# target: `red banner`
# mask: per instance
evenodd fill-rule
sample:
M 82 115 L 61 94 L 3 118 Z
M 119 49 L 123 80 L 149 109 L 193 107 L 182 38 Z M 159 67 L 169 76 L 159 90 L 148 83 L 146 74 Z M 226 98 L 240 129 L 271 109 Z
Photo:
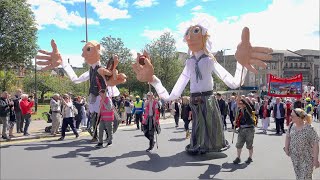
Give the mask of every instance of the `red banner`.
M 268 96 L 281 97 L 302 97 L 302 80 L 303 78 L 302 74 L 299 74 L 295 76 L 287 78 L 282 78 L 269 74 L 268 77 L 269 77 L 268 80 L 269 85 L 268 90 Z

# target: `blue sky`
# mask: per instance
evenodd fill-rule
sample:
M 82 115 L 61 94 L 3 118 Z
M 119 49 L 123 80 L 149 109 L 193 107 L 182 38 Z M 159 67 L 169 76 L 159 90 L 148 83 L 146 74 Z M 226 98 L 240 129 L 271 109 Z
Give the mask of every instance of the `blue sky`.
M 177 42 L 177 50 L 187 52 L 187 46 L 182 42 L 183 34 L 187 27 L 200 21 L 206 23 L 210 30 L 211 37 L 214 44 L 214 51 L 228 48 L 231 49 L 227 54 L 234 53 L 236 47 L 239 42 L 241 31 L 244 26 L 248 26 L 251 31 L 251 40 L 253 45 L 268 46 L 274 49 L 288 49 L 292 50 L 305 49 L 319 49 L 319 0 L 87 0 L 88 20 L 88 34 L 89 40 L 96 40 L 100 41 L 102 37 L 109 36 L 121 38 L 125 44 L 134 54 L 163 33 L 167 31 L 172 33 Z M 70 58 L 71 64 L 75 66 L 81 66 L 83 61 L 81 57 L 81 50 L 83 45 L 80 41 L 85 39 L 84 0 L 27 0 L 31 5 L 34 12 L 39 29 L 38 34 L 38 44 L 42 49 L 51 50 L 50 41 L 52 38 L 56 40 L 59 49 L 64 59 Z

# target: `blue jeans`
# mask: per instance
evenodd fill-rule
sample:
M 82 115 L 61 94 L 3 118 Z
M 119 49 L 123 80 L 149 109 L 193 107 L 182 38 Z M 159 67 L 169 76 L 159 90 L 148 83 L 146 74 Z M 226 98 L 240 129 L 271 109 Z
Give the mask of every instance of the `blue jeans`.
M 24 133 L 23 131 L 24 135 L 28 134 L 28 130 L 31 120 L 31 114 L 27 114 L 23 115 L 23 118 L 25 122 L 24 131 Z

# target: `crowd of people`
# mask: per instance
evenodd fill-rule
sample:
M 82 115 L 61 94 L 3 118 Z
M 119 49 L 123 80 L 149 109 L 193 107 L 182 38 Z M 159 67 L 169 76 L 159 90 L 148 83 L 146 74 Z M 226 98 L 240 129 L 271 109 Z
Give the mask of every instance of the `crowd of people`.
M 238 96 L 234 94 L 227 99 L 218 92 L 215 96 L 224 130 L 228 129 L 226 120 L 230 119 L 230 125 L 229 129 L 237 130 L 238 136 L 236 145 L 237 151 L 237 156 L 233 163 L 238 165 L 241 161 L 241 154 L 244 143 L 249 152 L 249 158 L 244 162 L 250 164 L 253 160 L 253 144 L 255 128 L 260 120 L 262 133 L 266 134 L 270 125 L 270 119 L 273 118 L 276 125 L 276 135 L 281 135 L 286 133 L 286 140 L 284 150 L 287 155 L 291 157 L 296 175 L 297 179 L 309 179 L 312 177 L 313 167 L 319 167 L 319 137 L 316 131 L 312 125 L 312 121 L 319 121 L 320 116 L 318 116 L 320 110 L 316 101 L 308 97 L 304 99 L 298 98 L 272 98 L 265 96 L 261 99 L 255 96 L 251 93 L 246 96 Z M 64 140 L 67 127 L 69 126 L 77 139 L 82 127 L 89 128 L 93 126 L 95 137 L 98 144 L 94 147 L 99 148 L 103 147 L 103 138 L 106 134 L 107 147 L 112 144 L 112 135 L 115 131 L 113 125 L 115 119 L 117 119 L 116 114 L 118 114 L 120 122 L 130 126 L 133 120 L 137 127 L 137 130 L 141 130 L 149 141 L 149 148 L 145 151 L 151 151 L 155 145 L 155 135 L 161 133 L 160 123 L 159 118 L 166 118 L 165 111 L 170 112 L 175 121 L 175 127 L 178 128 L 180 119 L 184 120 L 184 128 L 186 132 L 186 140 L 191 136 L 189 125 L 193 118 L 190 103 L 190 97 L 184 96 L 171 102 L 166 102 L 154 96 L 152 92 L 147 93 L 147 98 L 141 98 L 138 96 L 122 96 L 110 98 L 106 95 L 106 91 L 103 89 L 98 92 L 101 98 L 98 123 L 91 124 L 86 99 L 80 96 L 72 98 L 69 94 L 54 94 L 50 101 L 50 117 L 52 121 L 51 134 L 55 136 L 61 133 L 61 137 L 57 140 Z M 22 89 L 18 89 L 13 97 L 6 91 L 2 92 L 0 100 L 0 123 L 2 126 L 2 138 L 9 140 L 14 137 L 13 132 L 15 125 L 17 133 L 21 133 L 25 136 L 29 136 L 28 130 L 31 120 L 32 109 L 34 105 L 34 100 L 33 96 L 22 93 Z M 287 133 L 284 127 L 287 126 Z

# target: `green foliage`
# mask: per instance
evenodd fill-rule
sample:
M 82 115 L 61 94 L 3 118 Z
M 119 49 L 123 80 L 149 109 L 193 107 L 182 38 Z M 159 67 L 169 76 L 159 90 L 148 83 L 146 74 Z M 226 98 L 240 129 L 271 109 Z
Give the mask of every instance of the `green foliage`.
M 228 87 L 217 75 L 213 74 L 214 84 L 215 88 L 214 86 L 215 89 L 213 90 L 222 91 L 227 91 L 228 89 Z
M 15 75 L 13 70 L 11 69 L 5 70 L 0 70 L 0 81 L 1 91 L 8 91 L 9 93 L 11 92 L 15 92 L 15 91 L 17 88 L 19 81 L 17 77 Z
M 146 83 L 142 83 L 137 80 L 135 74 L 132 69 L 132 62 L 134 61 L 131 54 L 129 49 L 124 46 L 124 44 L 120 38 L 114 38 L 110 36 L 106 37 L 104 37 L 101 41 L 101 43 L 105 49 L 105 51 L 101 57 L 101 61 L 103 64 L 107 64 L 107 62 L 113 54 L 114 55 L 118 55 L 120 63 L 119 63 L 117 68 L 119 72 L 119 73 L 123 73 L 127 75 L 127 79 L 126 83 L 118 85 L 116 86 L 120 89 L 126 89 L 126 91 L 120 91 L 122 95 L 123 93 L 124 92 L 131 94 L 135 91 L 135 93 L 141 94 L 146 92 L 147 91 L 147 87 Z
M 183 62 L 178 60 L 178 55 L 176 52 L 175 41 L 172 35 L 168 32 L 167 32 L 160 36 L 160 38 L 155 40 L 149 44 L 146 45 L 145 49 L 149 52 L 155 71 L 155 75 L 160 79 L 162 83 L 167 89 L 170 92 L 175 84 L 184 67 Z
M 36 35 L 37 31 L 33 13 L 30 8 L 30 4 L 27 4 L 26 0 L 1 0 L 0 3 L 0 68 L 7 64 L 18 65 L 25 65 L 30 64 L 30 60 L 36 55 L 37 46 L 36 43 L 37 39 Z
M 62 77 L 55 75 L 51 75 L 50 73 L 46 72 L 37 72 L 37 88 L 38 92 L 36 93 L 40 92 L 41 101 L 39 102 L 43 102 L 44 98 L 44 95 L 48 92 L 54 92 L 62 94 L 65 93 L 73 92 L 72 82 L 66 77 Z M 31 93 L 35 92 L 35 74 L 33 73 L 28 73 L 28 75 L 24 78 L 23 85 L 24 83 L 24 88 L 23 88 L 25 92 Z
M 121 38 L 114 38 L 110 36 L 102 38 L 101 43 L 101 44 L 105 49 L 102 56 L 101 57 L 101 63 L 106 64 L 107 64 L 107 61 L 114 55 L 118 55 L 120 63 L 121 62 L 126 62 L 132 60 L 132 54 L 131 54 L 129 49 L 125 47 L 123 42 L 122 42 Z

